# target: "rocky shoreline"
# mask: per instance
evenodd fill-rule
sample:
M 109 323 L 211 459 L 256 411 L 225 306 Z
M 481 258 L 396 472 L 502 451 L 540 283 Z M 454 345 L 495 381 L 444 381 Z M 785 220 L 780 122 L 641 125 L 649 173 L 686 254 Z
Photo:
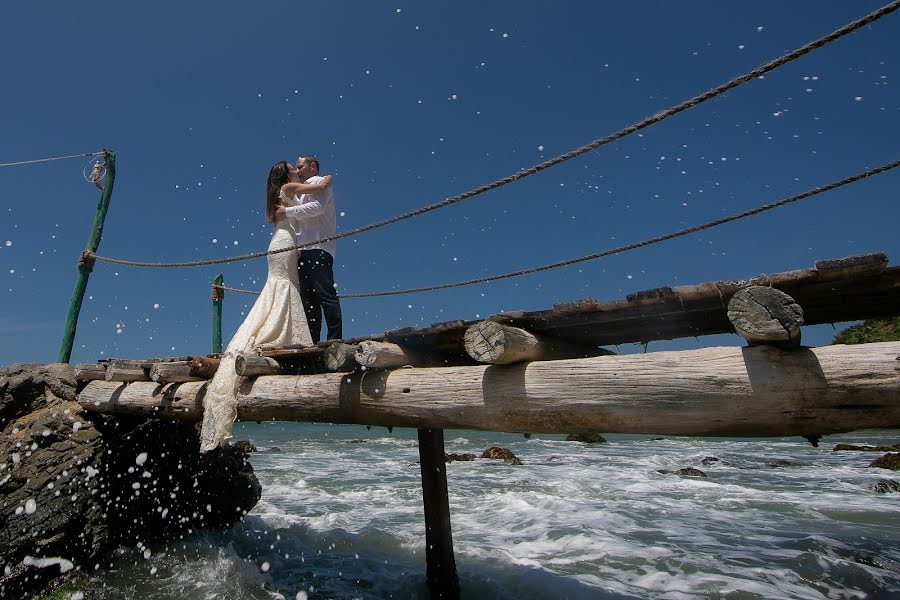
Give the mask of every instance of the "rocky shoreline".
M 106 555 L 120 545 L 134 546 L 195 531 L 230 527 L 255 506 L 261 496 L 261 487 L 242 447 L 235 446 L 199 455 L 199 434 L 194 423 L 164 420 L 99 416 L 85 413 L 76 402 L 77 384 L 72 367 L 65 364 L 29 364 L 0 368 L 0 586 L 0 598 L 32 598 L 56 578 L 99 569 Z

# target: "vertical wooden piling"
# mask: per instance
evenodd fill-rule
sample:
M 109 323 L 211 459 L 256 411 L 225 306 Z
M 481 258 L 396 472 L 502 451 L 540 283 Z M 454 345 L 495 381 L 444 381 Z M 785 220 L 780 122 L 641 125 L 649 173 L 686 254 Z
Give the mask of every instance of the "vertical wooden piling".
M 104 149 L 105 167 L 105 180 L 96 211 L 88 242 L 77 264 L 77 271 L 76 282 L 70 302 L 64 326 L 63 338 L 58 356 L 58 362 L 66 363 L 70 360 L 76 332 L 78 318 L 87 286 L 88 280 L 94 264 L 94 256 L 99 246 L 105 219 L 109 206 L 115 178 L 115 153 Z
M 222 308 L 222 304 L 224 297 L 224 279 L 222 274 L 218 274 L 214 280 L 211 292 L 212 304 L 212 353 L 222 353 L 222 333 L 221 328 Z
M 460 596 L 459 584 L 453 551 L 446 470 L 443 429 L 418 429 L 418 436 L 426 531 L 426 550 L 427 580 L 431 598 L 436 599 L 458 600 Z

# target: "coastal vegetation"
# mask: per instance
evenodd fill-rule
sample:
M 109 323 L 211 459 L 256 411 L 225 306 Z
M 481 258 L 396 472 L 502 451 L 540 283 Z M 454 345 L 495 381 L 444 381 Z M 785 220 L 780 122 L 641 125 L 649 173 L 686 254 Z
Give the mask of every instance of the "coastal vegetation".
M 860 324 L 848 327 L 835 336 L 832 344 L 855 344 L 894 341 L 900 341 L 900 315 L 891 318 L 879 319 L 867 319 Z

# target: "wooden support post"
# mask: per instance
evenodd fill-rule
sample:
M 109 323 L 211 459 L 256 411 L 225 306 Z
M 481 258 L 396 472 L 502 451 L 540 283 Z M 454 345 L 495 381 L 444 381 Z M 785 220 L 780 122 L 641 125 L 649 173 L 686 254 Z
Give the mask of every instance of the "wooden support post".
M 803 310 L 789 295 L 775 288 L 760 286 L 752 286 L 740 290 L 734 294 L 728 304 L 727 314 L 737 333 L 747 340 L 750 345 L 763 344 L 772 344 L 787 348 L 799 347 L 801 335 L 801 329 L 804 319 Z
M 353 371 L 358 365 L 354 356 L 359 347 L 355 345 L 346 344 L 341 342 L 335 342 L 330 345 L 325 352 L 325 363 L 328 370 L 334 372 L 344 372 Z
M 76 283 L 68 309 L 64 329 L 62 342 L 58 356 L 58 362 L 69 363 L 76 333 L 78 319 L 90 274 L 93 268 L 95 254 L 99 246 L 105 219 L 112 193 L 115 177 L 115 152 L 104 150 L 105 165 L 106 171 L 104 183 L 96 211 L 89 239 L 85 249 L 82 253 L 77 265 Z
M 212 353 L 222 353 L 222 329 L 221 325 L 222 313 L 222 303 L 224 299 L 224 289 L 220 286 L 224 286 L 224 279 L 222 274 L 218 274 L 214 280 L 211 292 L 212 304 Z
M 535 334 L 518 328 L 500 324 L 493 321 L 482 321 L 471 326 L 465 331 L 464 342 L 466 351 L 474 359 L 482 363 L 499 364 L 508 364 L 527 361 L 584 358 L 613 353 L 594 346 L 577 344 L 546 336 Z
M 279 364 L 275 359 L 252 354 L 240 353 L 235 357 L 235 371 L 238 376 L 246 376 L 273 375 L 283 373 Z
M 431 598 L 438 599 L 458 600 L 460 596 L 459 584 L 452 543 L 444 444 L 443 429 L 418 429 L 418 437 L 426 532 L 426 552 L 427 580 Z

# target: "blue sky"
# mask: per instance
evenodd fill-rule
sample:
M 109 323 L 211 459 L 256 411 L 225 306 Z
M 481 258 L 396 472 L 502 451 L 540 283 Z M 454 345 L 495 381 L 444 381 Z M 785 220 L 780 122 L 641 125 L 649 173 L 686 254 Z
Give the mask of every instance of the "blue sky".
M 272 163 L 312 151 L 334 177 L 339 229 L 345 230 L 409 210 L 494 180 L 624 127 L 762 64 L 881 6 L 881 2 L 524 2 L 325 2 L 313 3 L 183 2 L 71 3 L 62 1 L 5 5 L 0 40 L 4 61 L 0 163 L 111 148 L 117 152 L 118 175 L 99 254 L 153 262 L 223 257 L 265 249 L 270 232 L 262 217 L 264 179 Z M 338 242 L 336 280 L 345 293 L 412 287 L 478 277 L 575 257 L 658 235 L 763 204 L 898 158 L 900 14 L 894 14 L 725 95 L 553 169 L 444 210 Z M 898 172 L 892 172 L 761 216 L 619 256 L 491 284 L 399 297 L 344 301 L 345 335 L 352 336 L 516 309 L 537 310 L 586 296 L 610 300 L 641 289 L 747 276 L 811 266 L 814 260 L 879 250 L 898 261 Z M 86 159 L 0 169 L 0 364 L 55 360 L 75 276 L 75 262 L 86 242 L 99 193 L 81 178 Z M 229 286 L 259 290 L 265 278 L 264 259 L 215 267 L 151 270 L 98 263 L 90 279 L 71 362 L 202 353 L 210 351 L 210 281 L 220 271 Z M 225 301 L 224 336 L 232 335 L 253 297 L 228 293 Z M 650 350 L 741 343 L 735 335 L 652 344 Z M 834 331 L 828 325 L 803 332 L 807 344 L 829 343 Z

